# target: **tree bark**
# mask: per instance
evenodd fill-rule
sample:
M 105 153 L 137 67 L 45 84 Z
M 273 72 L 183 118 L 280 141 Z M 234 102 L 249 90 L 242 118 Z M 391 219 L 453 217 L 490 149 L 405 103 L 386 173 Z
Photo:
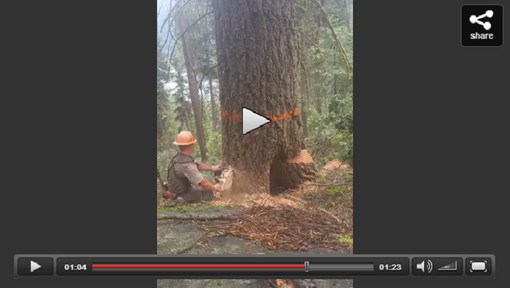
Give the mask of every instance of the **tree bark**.
M 295 113 L 297 106 L 297 54 L 295 46 L 294 17 L 294 1 L 251 0 L 247 1 L 213 0 L 213 8 L 215 16 L 217 53 L 219 67 L 220 101 L 222 112 L 223 160 L 234 168 L 232 190 L 246 193 L 259 192 L 269 192 L 272 170 L 280 177 L 277 183 L 289 188 L 294 187 L 313 176 L 313 161 L 310 156 L 303 164 L 299 160 L 304 144 L 300 117 Z M 249 108 L 260 114 L 272 117 L 274 121 L 245 135 L 242 134 L 242 122 L 238 116 L 242 114 L 242 107 Z
M 179 25 L 182 35 L 182 46 L 185 65 L 187 72 L 190 96 L 196 126 L 198 142 L 200 147 L 200 154 L 203 161 L 207 160 L 206 152 L 205 139 L 202 122 L 202 116 L 200 104 L 200 101 L 196 77 L 193 68 L 192 63 L 192 59 L 190 53 L 188 35 L 183 31 L 186 31 L 186 26 L 184 16 L 180 14 L 178 21 Z

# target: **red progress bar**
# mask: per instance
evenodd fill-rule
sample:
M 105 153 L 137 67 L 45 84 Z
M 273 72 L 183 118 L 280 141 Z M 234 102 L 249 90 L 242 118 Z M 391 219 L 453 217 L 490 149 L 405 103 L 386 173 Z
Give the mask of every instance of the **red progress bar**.
M 93 264 L 93 269 L 305 269 L 305 264 Z

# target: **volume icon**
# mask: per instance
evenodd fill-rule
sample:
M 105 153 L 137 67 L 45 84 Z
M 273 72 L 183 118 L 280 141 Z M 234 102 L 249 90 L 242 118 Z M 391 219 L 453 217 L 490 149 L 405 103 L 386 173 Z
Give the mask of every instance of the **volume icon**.
M 428 273 L 430 274 L 432 272 L 433 268 L 433 262 L 429 259 L 428 261 L 427 259 L 426 268 Z
M 425 261 L 420 262 L 422 263 L 418 263 L 416 267 L 424 273 L 425 273 Z
M 429 275 L 432 272 L 433 268 L 433 262 L 429 259 L 425 262 L 426 261 L 419 262 L 421 263 L 416 264 L 416 268 L 424 273 L 427 272 Z

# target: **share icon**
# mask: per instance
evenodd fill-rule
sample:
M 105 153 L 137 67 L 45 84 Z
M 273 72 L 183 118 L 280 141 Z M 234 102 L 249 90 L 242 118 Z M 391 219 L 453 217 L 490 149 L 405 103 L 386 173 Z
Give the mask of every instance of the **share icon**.
M 479 20 L 482 19 L 486 17 L 488 18 L 492 18 L 494 14 L 495 13 L 491 10 L 487 10 L 484 14 L 478 16 L 474 15 L 471 15 L 469 19 L 469 21 L 473 24 L 477 23 L 478 24 L 483 26 L 485 30 L 490 30 L 491 28 L 491 24 L 489 21 L 483 22 Z

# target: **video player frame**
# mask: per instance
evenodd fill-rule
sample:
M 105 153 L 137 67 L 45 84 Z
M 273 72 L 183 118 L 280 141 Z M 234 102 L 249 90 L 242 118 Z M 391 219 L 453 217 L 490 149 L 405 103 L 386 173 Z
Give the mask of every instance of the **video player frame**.
M 295 1 L 258 1 L 198 0 L 182 1 L 160 0 L 158 4 L 157 121 L 158 173 L 158 255 L 179 255 L 332 254 L 339 255 L 352 254 L 353 248 L 353 44 L 353 0 Z M 352 287 L 352 281 L 332 281 L 318 285 Z M 178 285 L 170 282 L 159 282 L 160 287 Z M 217 285 L 235 285 L 223 282 Z

